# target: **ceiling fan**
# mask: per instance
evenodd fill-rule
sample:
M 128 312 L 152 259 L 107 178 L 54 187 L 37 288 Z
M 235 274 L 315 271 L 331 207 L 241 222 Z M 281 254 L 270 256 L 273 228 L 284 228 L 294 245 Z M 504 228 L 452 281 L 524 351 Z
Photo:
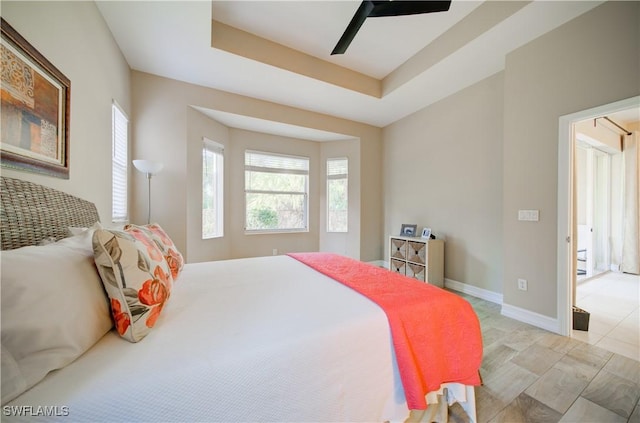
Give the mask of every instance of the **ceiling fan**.
M 428 1 L 411 1 L 389 0 L 377 1 L 363 0 L 342 36 L 330 55 L 340 54 L 344 53 L 354 38 L 356 34 L 364 22 L 366 18 L 372 17 L 397 16 L 430 13 L 435 12 L 448 11 L 450 7 L 451 1 L 438 0 Z

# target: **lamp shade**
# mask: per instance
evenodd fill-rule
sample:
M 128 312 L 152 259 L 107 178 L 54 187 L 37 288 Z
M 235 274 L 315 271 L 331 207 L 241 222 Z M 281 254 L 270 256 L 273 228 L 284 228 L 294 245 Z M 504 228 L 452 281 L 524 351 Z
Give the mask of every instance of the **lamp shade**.
M 160 172 L 163 167 L 163 163 L 149 160 L 137 159 L 139 160 L 133 160 L 134 165 L 139 171 L 147 174 L 154 175 Z

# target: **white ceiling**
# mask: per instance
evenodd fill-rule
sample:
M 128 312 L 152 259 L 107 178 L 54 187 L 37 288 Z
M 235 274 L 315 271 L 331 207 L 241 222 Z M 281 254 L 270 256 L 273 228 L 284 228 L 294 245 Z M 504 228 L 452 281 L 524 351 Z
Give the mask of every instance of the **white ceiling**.
M 633 108 L 618 112 L 605 115 L 619 125 L 626 126 L 640 121 L 640 108 Z
M 329 55 L 359 5 L 359 1 L 302 1 L 96 1 L 98 7 L 131 68 L 137 70 L 199 85 L 381 127 L 394 122 L 503 69 L 506 54 L 598 5 L 601 1 L 533 1 L 472 39 L 446 52 L 441 60 L 427 65 L 404 83 L 377 98 L 211 47 L 212 17 L 218 21 L 326 61 L 382 80 L 421 50 L 454 30 L 459 34 L 485 6 L 482 1 L 453 0 L 449 12 L 410 16 L 367 19 L 344 55 Z M 345 139 L 342 135 L 310 130 L 217 111 L 200 110 L 227 126 L 314 140 Z
M 253 1 L 249 2 L 215 1 L 212 6 L 214 19 L 275 42 L 379 79 L 384 77 L 480 5 L 480 1 L 453 1 L 449 10 L 445 13 L 439 13 L 367 19 L 344 55 L 329 55 L 349 23 L 361 1 Z

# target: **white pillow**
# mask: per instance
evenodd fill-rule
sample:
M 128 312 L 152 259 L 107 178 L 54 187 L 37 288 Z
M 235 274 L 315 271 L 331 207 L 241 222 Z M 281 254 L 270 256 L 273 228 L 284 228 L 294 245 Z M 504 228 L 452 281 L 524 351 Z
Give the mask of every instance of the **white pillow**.
M 27 389 L 25 378 L 23 376 L 18 364 L 9 351 L 2 345 L 0 345 L 1 351 L 1 371 L 2 379 L 1 386 L 2 404 L 16 397 Z
M 79 235 L 63 239 L 55 243 L 44 246 L 32 246 L 5 251 L 0 254 L 1 266 L 1 333 L 2 355 L 2 401 L 3 405 L 44 378 L 48 372 L 66 366 L 95 344 L 112 326 L 108 301 L 94 263 L 92 243 L 93 227 Z M 5 361 L 5 351 L 10 353 Z M 5 390 L 5 382 L 11 387 Z

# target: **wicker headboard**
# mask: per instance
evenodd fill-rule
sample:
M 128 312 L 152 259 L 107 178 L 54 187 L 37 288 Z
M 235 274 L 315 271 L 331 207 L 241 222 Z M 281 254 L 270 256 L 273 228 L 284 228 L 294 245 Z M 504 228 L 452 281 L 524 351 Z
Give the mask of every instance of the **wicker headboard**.
M 42 240 L 48 238 L 62 239 L 68 235 L 68 227 L 89 227 L 99 220 L 97 209 L 93 203 L 54 189 L 26 181 L 1 176 L 0 205 L 0 225 L 1 247 L 3 251 L 29 245 L 35 245 Z

